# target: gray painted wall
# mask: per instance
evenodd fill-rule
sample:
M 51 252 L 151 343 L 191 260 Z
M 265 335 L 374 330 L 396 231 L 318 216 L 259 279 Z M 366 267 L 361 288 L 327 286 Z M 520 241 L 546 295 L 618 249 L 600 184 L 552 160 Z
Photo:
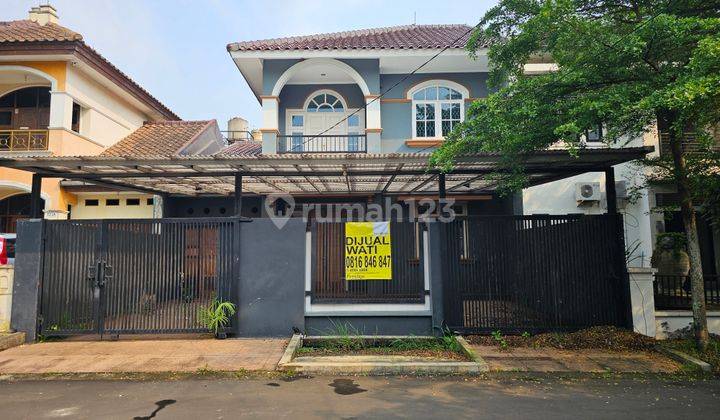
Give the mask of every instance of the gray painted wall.
M 290 219 L 282 229 L 278 229 L 270 219 L 254 219 L 251 223 L 241 223 L 240 250 L 240 277 L 237 292 L 239 297 L 236 321 L 236 330 L 239 336 L 279 336 L 286 337 L 292 334 L 293 326 L 304 331 L 305 257 L 305 223 L 300 219 Z
M 11 328 L 17 331 L 26 333 L 26 342 L 35 342 L 39 306 L 42 258 L 42 243 L 43 221 L 38 219 L 19 221 L 17 225 L 17 237 L 15 255 L 15 262 L 11 322 Z
M 346 63 L 358 72 L 365 81 L 371 93 L 376 95 L 380 90 L 379 59 L 342 59 L 338 61 Z M 298 59 L 276 59 L 272 60 L 264 60 L 263 67 L 263 95 L 270 95 L 275 84 L 285 71 L 298 62 L 303 61 Z

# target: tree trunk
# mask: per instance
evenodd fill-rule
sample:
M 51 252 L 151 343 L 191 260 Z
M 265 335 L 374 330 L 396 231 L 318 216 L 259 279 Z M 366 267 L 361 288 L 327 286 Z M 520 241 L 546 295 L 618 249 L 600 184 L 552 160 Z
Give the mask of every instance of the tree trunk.
M 681 213 L 685 232 L 687 239 L 687 250 L 690 261 L 690 269 L 689 273 L 691 284 L 691 289 L 693 320 L 693 325 L 697 347 L 701 351 L 705 351 L 708 345 L 709 335 L 707 326 L 704 282 L 699 243 L 696 225 L 696 215 L 690 191 L 685 158 L 682 149 L 682 135 L 678 136 L 674 125 L 675 119 L 671 116 L 666 119 L 675 171 L 675 179 L 680 200 Z

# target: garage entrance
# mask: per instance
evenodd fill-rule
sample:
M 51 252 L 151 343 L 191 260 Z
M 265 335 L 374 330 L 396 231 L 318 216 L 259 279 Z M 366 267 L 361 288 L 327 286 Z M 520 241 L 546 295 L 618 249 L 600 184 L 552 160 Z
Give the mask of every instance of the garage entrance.
M 627 273 L 625 266 L 623 237 L 618 230 L 622 224 L 621 215 L 600 215 L 532 216 L 483 216 L 460 219 L 447 224 L 444 263 L 445 295 L 445 322 L 451 329 L 464 332 L 485 333 L 498 330 L 511 333 L 571 330 L 600 325 L 628 326 L 630 306 Z
M 197 315 L 200 308 L 209 304 L 214 297 L 225 298 L 229 296 L 233 269 L 233 246 L 234 228 L 239 218 L 218 219 L 114 220 L 82 221 L 45 221 L 44 232 L 45 241 L 41 282 L 40 332 L 45 335 L 164 333 L 204 332 Z

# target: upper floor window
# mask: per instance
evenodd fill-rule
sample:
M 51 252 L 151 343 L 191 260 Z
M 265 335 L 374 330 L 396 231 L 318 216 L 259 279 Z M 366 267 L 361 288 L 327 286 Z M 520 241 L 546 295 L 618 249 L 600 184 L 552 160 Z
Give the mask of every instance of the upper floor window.
M 308 103 L 306 109 L 309 112 L 344 112 L 344 106 L 341 100 L 333 94 L 329 93 L 320 93 L 313 97 Z
M 415 138 L 439 138 L 447 136 L 457 124 L 464 120 L 464 100 L 470 96 L 467 89 L 456 83 L 448 81 L 429 81 L 420 84 L 408 92 L 408 98 L 412 100 L 413 118 L 413 134 Z

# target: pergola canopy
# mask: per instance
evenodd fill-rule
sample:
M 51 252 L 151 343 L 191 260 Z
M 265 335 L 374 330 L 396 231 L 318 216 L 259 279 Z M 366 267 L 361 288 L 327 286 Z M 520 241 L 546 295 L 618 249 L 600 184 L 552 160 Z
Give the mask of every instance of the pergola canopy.
M 111 157 L 97 156 L 62 157 L 17 157 L 0 159 L 0 166 L 14 168 L 32 172 L 40 176 L 83 181 L 103 186 L 159 194 L 197 196 L 234 194 L 236 176 L 242 176 L 242 192 L 262 195 L 279 193 L 299 195 L 350 194 L 430 194 L 438 192 L 439 170 L 428 165 L 430 153 L 350 154 L 330 154 L 288 154 L 245 156 L 222 155 L 204 156 Z M 604 171 L 614 165 L 642 158 L 653 150 L 652 146 L 614 149 L 584 149 L 573 157 L 565 150 L 545 150 L 528 155 L 525 160 L 525 171 L 532 186 L 588 172 Z M 445 187 L 448 194 L 492 193 L 498 186 L 488 175 L 502 170 L 500 154 L 484 153 L 459 157 L 452 171 L 445 174 Z

